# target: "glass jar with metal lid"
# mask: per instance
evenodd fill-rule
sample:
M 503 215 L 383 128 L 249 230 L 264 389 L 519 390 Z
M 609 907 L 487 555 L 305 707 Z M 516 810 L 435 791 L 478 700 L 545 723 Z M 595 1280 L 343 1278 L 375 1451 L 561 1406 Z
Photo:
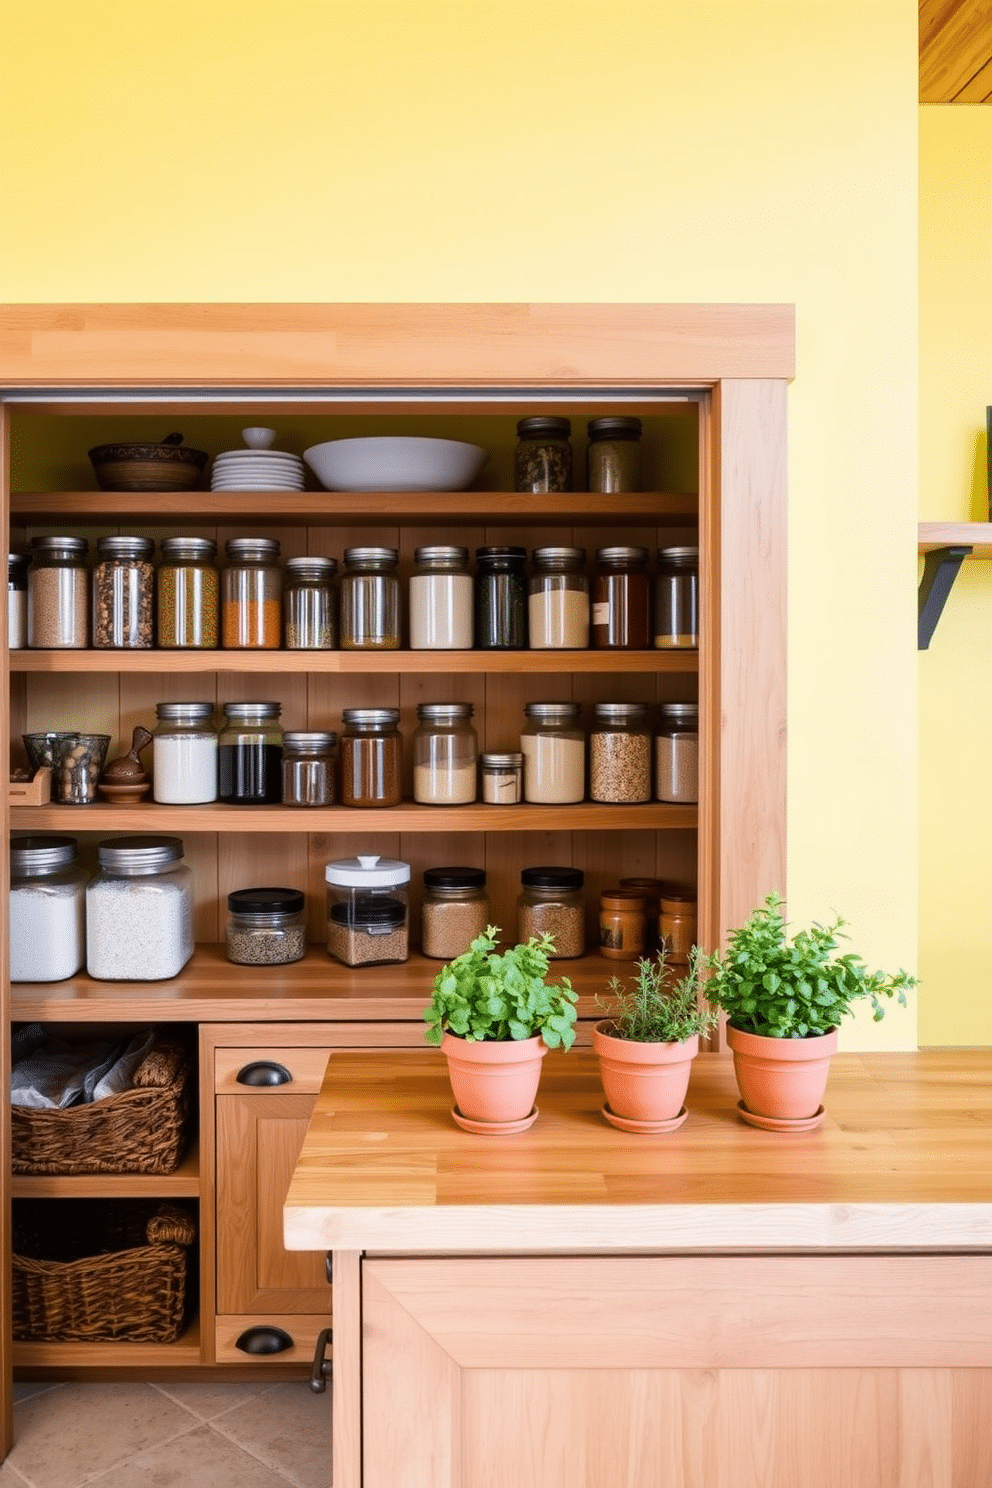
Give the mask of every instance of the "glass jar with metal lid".
M 632 492 L 641 490 L 641 450 L 640 441 L 642 426 L 640 418 L 621 416 L 607 416 L 590 420 L 587 427 L 587 483 L 589 492 Z
M 26 554 L 16 553 L 8 553 L 8 620 L 7 637 L 8 649 L 23 649 L 27 643 L 27 572 L 29 560 Z
M 693 803 L 698 800 L 699 750 L 698 721 L 698 705 L 694 703 L 664 703 L 659 706 L 659 722 L 654 744 L 655 762 L 655 795 L 660 802 Z
M 467 804 L 475 801 L 477 784 L 477 736 L 472 723 L 473 705 L 468 703 L 425 703 L 417 706 L 418 727 L 413 736 L 413 792 L 415 802 L 432 805 L 450 805 Z
M 213 722 L 214 704 L 207 701 L 197 702 L 163 702 L 156 705 L 157 723 L 152 735 L 152 792 L 154 801 L 173 804 L 195 804 L 216 801 L 218 792 L 218 736 Z
M 87 972 L 96 979 L 146 981 L 167 979 L 178 975 L 193 954 L 193 897 L 192 874 L 183 861 L 183 843 L 178 837 L 138 835 L 108 839 L 97 845 L 99 870 L 86 889 Z
M 646 548 L 638 546 L 615 546 L 597 550 L 597 571 L 594 581 L 592 601 L 592 626 L 593 646 L 602 649 L 645 649 L 651 644 L 649 554 Z
M 337 645 L 337 600 L 335 582 L 337 563 L 332 557 L 289 557 L 285 563 L 285 581 L 283 601 L 285 645 L 287 649 L 334 649 Z
M 219 645 L 220 623 L 220 578 L 215 563 L 217 547 L 211 538 L 175 536 L 162 539 L 160 546 L 161 560 L 157 573 L 157 616 L 156 631 L 158 647 L 168 649 L 214 649 Z
M 476 549 L 477 568 L 474 587 L 475 645 L 481 649 L 524 649 L 527 644 L 527 605 L 526 548 L 517 546 L 487 546 Z
M 390 547 L 352 547 L 344 551 L 345 570 L 340 582 L 340 646 L 346 650 L 364 649 L 383 650 L 399 649 L 401 640 L 400 591 L 397 571 L 398 549 Z
M 74 837 L 55 835 L 14 836 L 10 843 L 10 885 L 9 912 L 10 978 L 11 982 L 50 982 L 68 979 L 81 969 L 85 960 L 85 891 L 89 876 L 77 861 L 77 841 Z
M 343 805 L 357 807 L 385 807 L 398 805 L 402 797 L 402 740 L 398 727 L 400 714 L 397 708 L 350 708 L 343 710 L 344 729 L 340 741 L 341 800 Z
M 521 942 L 548 932 L 553 938 L 556 945 L 551 959 L 569 959 L 583 956 L 585 949 L 585 914 L 583 893 L 584 875 L 582 870 L 568 867 L 532 867 L 521 871 L 521 890 L 518 900 L 518 938 Z
M 244 805 L 276 804 L 282 800 L 282 777 L 283 733 L 279 721 L 282 706 L 277 702 L 230 702 L 224 704 L 225 722 L 218 740 L 218 797 L 222 802 Z
M 486 884 L 487 875 L 485 869 L 466 867 L 429 868 L 423 873 L 424 893 L 422 904 L 422 952 L 431 959 L 450 960 L 468 950 L 472 940 L 483 933 L 489 924 L 489 912 Z
M 281 637 L 281 609 L 282 575 L 279 563 L 280 543 L 274 539 L 245 537 L 228 539 L 225 545 L 227 563 L 222 574 L 222 647 L 230 649 L 279 649 Z
M 512 751 L 503 753 L 489 752 L 480 755 L 481 790 L 482 801 L 488 804 L 518 804 L 522 798 L 522 776 L 523 756 L 521 752 Z
M 474 636 L 473 613 L 473 580 L 468 568 L 468 549 L 464 547 L 435 545 L 415 549 L 415 569 L 409 583 L 410 649 L 472 649 Z
M 523 795 L 526 802 L 546 804 L 563 804 L 581 801 L 585 795 L 585 736 L 581 724 L 581 706 L 576 702 L 533 702 L 525 705 L 526 723 L 521 735 L 521 751 L 523 758 Z
M 519 492 L 546 493 L 563 492 L 571 490 L 572 471 L 571 426 L 570 420 L 564 417 L 539 415 L 520 419 L 516 425 L 517 439 L 514 461 L 514 489 Z
M 682 546 L 658 549 L 658 570 L 654 590 L 654 646 L 663 649 L 698 647 L 698 546 Z
M 106 536 L 97 539 L 98 558 L 93 573 L 92 644 L 97 649 L 150 649 L 154 642 L 153 613 L 155 579 L 153 563 L 154 539 L 132 536 Z
M 409 898 L 410 864 L 401 861 L 385 859 L 375 855 L 359 855 L 355 858 L 329 862 L 325 869 L 327 904 L 327 945 L 330 956 L 348 966 L 386 964 L 405 961 L 409 953 Z
M 337 744 L 337 733 L 332 731 L 290 731 L 285 734 L 282 762 L 282 798 L 284 804 L 300 806 L 325 806 L 335 804 L 337 798 L 335 753 Z
M 652 732 L 649 705 L 640 702 L 594 703 L 589 752 L 589 795 L 593 801 L 617 803 L 640 803 L 652 800 Z
M 533 551 L 533 567 L 529 582 L 528 623 L 529 643 L 531 649 L 582 649 L 588 647 L 590 615 L 589 586 L 585 572 L 586 550 L 580 547 L 540 547 Z
M 271 965 L 288 964 L 302 959 L 306 951 L 307 933 L 304 895 L 301 891 L 278 887 L 263 887 L 238 890 L 229 893 L 226 932 L 227 956 L 231 963 L 247 965 Z
M 32 556 L 28 576 L 27 642 L 29 647 L 39 649 L 82 649 L 88 647 L 90 630 L 90 578 L 87 565 L 88 543 L 86 539 L 69 536 L 42 536 L 31 539 Z

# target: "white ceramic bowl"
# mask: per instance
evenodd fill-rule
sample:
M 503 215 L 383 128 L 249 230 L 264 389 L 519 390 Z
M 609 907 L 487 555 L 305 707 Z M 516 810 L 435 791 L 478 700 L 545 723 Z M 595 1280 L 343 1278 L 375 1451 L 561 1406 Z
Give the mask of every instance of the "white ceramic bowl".
M 488 453 L 484 448 L 464 442 L 437 438 L 400 436 L 378 436 L 334 440 L 316 445 L 304 451 L 303 458 L 326 489 L 344 491 L 394 491 L 401 492 L 462 490 L 469 486 L 484 464 Z

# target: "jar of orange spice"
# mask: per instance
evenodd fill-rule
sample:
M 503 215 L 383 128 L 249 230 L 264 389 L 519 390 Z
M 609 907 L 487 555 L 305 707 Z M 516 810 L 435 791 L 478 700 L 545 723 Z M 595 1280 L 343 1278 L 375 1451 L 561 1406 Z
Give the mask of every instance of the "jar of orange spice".
M 280 546 L 278 540 L 252 537 L 229 539 L 226 543 L 227 564 L 222 573 L 222 647 L 230 649 L 278 649 L 281 640 L 282 578 L 279 562 Z

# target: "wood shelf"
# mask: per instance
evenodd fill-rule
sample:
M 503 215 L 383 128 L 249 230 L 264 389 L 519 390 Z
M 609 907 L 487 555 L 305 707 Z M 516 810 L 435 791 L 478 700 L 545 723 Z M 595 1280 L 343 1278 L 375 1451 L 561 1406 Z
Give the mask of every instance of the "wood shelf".
M 182 673 L 249 673 L 381 675 L 411 674 L 490 675 L 590 675 L 696 673 L 699 667 L 699 655 L 696 649 L 633 651 L 593 650 L 483 650 L 459 651 L 397 650 L 388 651 L 216 650 L 22 650 L 10 652 L 10 673 L 50 674 L 73 673 L 109 674 Z
M 923 521 L 918 524 L 918 551 L 922 554 L 950 546 L 968 546 L 972 548 L 971 559 L 992 559 L 992 522 L 961 522 Z
M 11 1193 L 13 1198 L 81 1198 L 88 1197 L 111 1198 L 199 1198 L 200 1191 L 198 1142 L 194 1141 L 175 1173 L 164 1175 L 132 1173 L 72 1175 L 14 1175 L 11 1180 Z
M 200 1328 L 198 1319 L 191 1322 L 174 1344 L 137 1343 L 128 1341 L 92 1343 L 70 1342 L 37 1342 L 13 1341 L 13 1362 L 15 1369 L 29 1370 L 56 1365 L 61 1376 L 79 1366 L 90 1367 L 107 1366 L 120 1368 L 125 1362 L 128 1370 L 185 1365 L 199 1365 L 201 1361 Z

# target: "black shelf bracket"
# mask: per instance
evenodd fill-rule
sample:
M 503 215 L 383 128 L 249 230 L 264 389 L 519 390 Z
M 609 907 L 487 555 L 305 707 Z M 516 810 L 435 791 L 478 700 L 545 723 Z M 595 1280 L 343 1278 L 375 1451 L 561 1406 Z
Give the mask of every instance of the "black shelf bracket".
M 925 555 L 924 570 L 918 590 L 918 649 L 928 649 L 929 645 L 962 562 L 973 552 L 972 546 L 956 545 L 930 550 Z

